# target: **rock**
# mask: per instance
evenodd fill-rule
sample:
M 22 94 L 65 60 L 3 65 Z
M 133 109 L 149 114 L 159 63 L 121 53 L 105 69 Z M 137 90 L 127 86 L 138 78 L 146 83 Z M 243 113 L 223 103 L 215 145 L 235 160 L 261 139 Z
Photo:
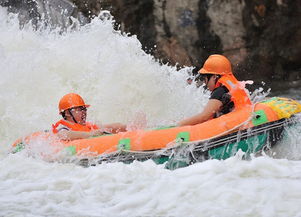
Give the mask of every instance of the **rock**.
M 8 11 L 9 12 L 13 13 L 18 14 L 19 19 L 20 21 L 20 25 L 22 26 L 26 23 L 31 20 L 34 26 L 36 26 L 41 17 L 37 9 L 37 4 L 35 1 L 31 0 L 21 0 L 23 1 L 17 0 L 0 0 L 0 6 L 5 7 L 7 7 Z
M 192 65 L 192 63 L 187 51 L 181 45 L 178 41 L 178 40 L 173 37 L 171 37 L 167 39 L 166 38 L 162 38 L 158 43 L 158 49 L 155 50 L 154 55 L 162 61 L 162 62 L 167 63 L 174 65 L 178 64 L 182 66 L 188 66 Z
M 36 28 L 42 23 L 47 26 L 51 26 L 53 28 L 59 27 L 63 29 L 67 28 L 72 23 L 70 18 L 72 17 L 76 18 L 83 24 L 88 21 L 77 11 L 77 7 L 69 1 L 65 0 L 50 0 L 52 1 L 44 0 L 0 0 L 0 6 L 7 7 L 9 12 L 13 13 L 17 13 L 20 21 L 20 25 L 22 26 L 28 22 L 31 21 Z
M 256 0 L 252 1 L 244 0 L 237 0 L 233 1 L 227 0 L 192 0 L 188 1 L 176 0 L 147 0 L 143 1 L 135 0 L 88 0 L 84 1 L 74 0 L 73 2 L 83 11 L 90 11 L 90 14 L 98 14 L 101 8 L 110 10 L 123 31 L 129 32 L 136 35 L 143 45 L 145 50 L 150 52 L 163 61 L 171 64 L 201 66 L 205 60 L 210 54 L 219 53 L 226 55 L 231 61 L 235 72 L 239 78 L 245 79 L 266 80 L 271 78 L 275 80 L 292 79 L 299 79 L 301 68 L 301 0 Z
M 279 80 L 287 80 L 290 76 L 291 73 L 296 75 L 296 71 L 301 72 L 301 11 L 301 0 L 292 0 L 262 1 L 258 0 L 256 1 L 246 1 L 246 5 L 244 8 L 243 17 L 244 25 L 246 29 L 246 37 L 245 35 L 248 51 L 248 56 L 242 64 L 244 65 L 243 69 L 257 77 L 263 77 L 267 79 Z M 294 79 L 298 79 L 297 75 Z
M 179 0 L 170 1 L 166 1 L 154 0 L 154 15 L 156 35 L 157 48 L 154 53 L 155 56 L 168 62 L 173 65 L 177 64 L 177 63 L 181 66 L 185 65 L 190 66 L 196 62 L 191 58 L 199 53 L 193 45 L 198 39 L 197 35 L 198 35 L 197 29 L 195 28 L 196 20 L 198 12 L 197 5 L 197 1 L 192 1 L 194 0 L 188 2 Z M 173 7 L 173 5 L 178 5 L 178 7 Z

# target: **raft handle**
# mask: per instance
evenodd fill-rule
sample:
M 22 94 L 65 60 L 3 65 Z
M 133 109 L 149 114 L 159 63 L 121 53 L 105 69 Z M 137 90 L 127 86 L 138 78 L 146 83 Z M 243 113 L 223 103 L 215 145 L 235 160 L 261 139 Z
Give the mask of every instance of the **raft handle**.
M 262 116 L 260 114 L 256 114 L 255 117 L 255 119 L 258 119 Z

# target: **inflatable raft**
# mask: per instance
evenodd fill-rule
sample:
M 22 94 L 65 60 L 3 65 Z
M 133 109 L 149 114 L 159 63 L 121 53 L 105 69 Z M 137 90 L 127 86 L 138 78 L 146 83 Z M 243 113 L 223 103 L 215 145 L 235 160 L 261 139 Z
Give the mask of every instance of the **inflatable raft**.
M 59 142 L 58 151 L 67 151 L 73 155 L 92 157 L 98 157 L 99 162 L 106 161 L 119 161 L 128 162 L 134 160 L 140 160 L 153 159 L 158 163 L 162 163 L 168 160 L 170 165 L 174 164 L 177 154 L 175 153 L 182 153 L 180 157 L 186 160 L 176 160 L 185 164 L 185 165 L 212 158 L 220 159 L 224 159 L 234 155 L 237 151 L 241 150 L 247 153 L 254 153 L 263 149 L 268 146 L 271 146 L 281 138 L 283 127 L 287 125 L 295 122 L 294 115 L 301 112 L 301 104 L 291 99 L 285 98 L 274 97 L 239 110 L 234 111 L 222 116 L 194 126 L 174 127 L 165 127 L 127 132 L 71 141 L 52 141 L 51 145 L 56 146 Z M 50 139 L 51 133 L 38 132 L 19 140 L 14 144 L 15 152 L 22 150 L 25 146 L 38 137 L 44 139 Z M 187 151 L 183 155 L 183 150 Z

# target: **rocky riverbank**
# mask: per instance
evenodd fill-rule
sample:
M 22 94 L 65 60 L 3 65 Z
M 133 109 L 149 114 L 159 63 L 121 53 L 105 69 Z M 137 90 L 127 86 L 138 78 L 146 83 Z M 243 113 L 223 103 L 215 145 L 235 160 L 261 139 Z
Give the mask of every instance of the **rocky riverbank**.
M 97 15 L 101 9 L 110 10 L 122 30 L 137 35 L 145 49 L 163 61 L 171 64 L 201 66 L 209 54 L 216 53 L 223 53 L 231 59 L 238 77 L 259 80 L 290 81 L 299 80 L 301 75 L 301 0 L 257 0 L 253 1 L 241 0 L 230 1 L 220 0 L 191 0 L 187 1 L 179 0 L 146 0 L 142 1 L 136 0 L 73 0 L 74 4 L 87 16 Z

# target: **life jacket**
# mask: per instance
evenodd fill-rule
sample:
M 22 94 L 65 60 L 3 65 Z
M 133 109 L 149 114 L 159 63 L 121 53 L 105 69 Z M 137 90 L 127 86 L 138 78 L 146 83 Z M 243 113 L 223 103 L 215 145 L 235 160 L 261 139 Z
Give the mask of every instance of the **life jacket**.
M 223 85 L 224 86 L 229 90 L 229 94 L 231 95 L 231 101 L 233 101 L 234 105 L 234 109 L 237 109 L 245 106 L 249 106 L 253 104 L 252 103 L 250 99 L 249 94 L 242 84 L 232 75 L 223 75 L 217 82 L 215 86 L 215 88 L 219 87 Z
M 52 132 L 54 133 L 58 133 L 58 129 L 57 129 L 59 125 L 63 125 L 65 127 L 69 130 L 76 131 L 80 131 L 89 132 L 93 130 L 99 129 L 100 128 L 96 125 L 88 122 L 86 122 L 86 125 L 82 125 L 77 123 L 71 123 L 66 121 L 62 119 L 63 120 L 58 121 L 56 124 L 52 125 Z

